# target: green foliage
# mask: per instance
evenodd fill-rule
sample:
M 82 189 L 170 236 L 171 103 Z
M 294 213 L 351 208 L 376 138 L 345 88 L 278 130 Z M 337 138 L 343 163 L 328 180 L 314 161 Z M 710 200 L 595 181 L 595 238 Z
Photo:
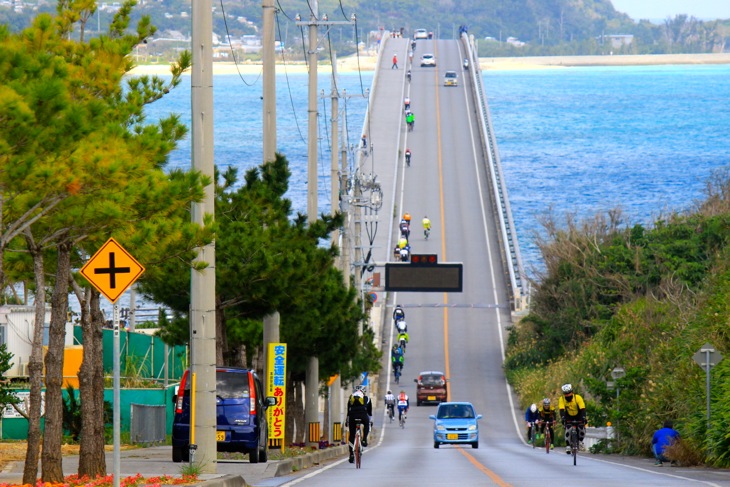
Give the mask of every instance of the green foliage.
M 1 412 L 6 404 L 15 404 L 19 402 L 16 396 L 10 392 L 9 382 L 4 375 L 13 365 L 12 359 L 13 355 L 12 353 L 7 351 L 7 345 L 4 343 L 0 345 L 0 410 Z
M 587 401 L 588 421 L 596 427 L 611 422 L 621 438 L 615 448 L 623 454 L 649 455 L 651 435 L 666 420 L 672 420 L 683 439 L 675 454 L 683 466 L 705 463 L 720 467 L 730 466 L 730 440 L 726 434 L 730 423 L 730 361 L 724 359 L 712 369 L 711 420 L 708 428 L 705 410 L 705 373 L 691 357 L 707 341 L 727 357 L 730 341 L 727 325 L 730 315 L 730 210 L 730 178 L 716 184 L 707 200 L 692 214 L 671 216 L 657 221 L 651 230 L 640 226 L 619 229 L 617 213 L 579 225 L 569 218 L 565 229 L 546 219 L 547 238 L 539 242 L 547 263 L 543 280 L 537 283 L 531 313 L 510 330 L 506 364 L 507 375 L 525 405 L 544 397 L 558 397 L 561 383 L 572 382 Z M 608 387 L 613 367 L 622 366 L 627 374 Z
M 66 387 L 66 393 L 62 405 L 63 410 L 62 415 L 62 422 L 63 428 L 69 435 L 73 442 L 78 442 L 80 437 L 82 425 L 82 421 L 81 400 L 75 388 L 70 383 Z M 104 424 L 111 424 L 113 416 L 113 411 L 112 404 L 108 401 L 104 401 Z

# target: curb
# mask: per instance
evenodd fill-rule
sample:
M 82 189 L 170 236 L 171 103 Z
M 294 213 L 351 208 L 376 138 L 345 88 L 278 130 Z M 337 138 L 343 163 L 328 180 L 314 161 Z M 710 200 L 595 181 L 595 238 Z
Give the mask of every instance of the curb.
M 339 446 L 313 452 L 301 456 L 283 460 L 268 465 L 265 472 L 265 477 L 278 477 L 287 475 L 293 472 L 302 470 L 322 463 L 327 460 L 344 456 L 348 454 L 348 448 L 346 444 Z M 211 487 L 210 484 L 206 484 L 206 487 Z M 220 486 L 223 487 L 230 487 L 228 486 Z
M 248 486 L 245 480 L 239 475 L 235 475 L 230 474 L 215 478 L 194 484 L 188 487 L 196 487 L 200 486 L 211 487 L 244 487 Z

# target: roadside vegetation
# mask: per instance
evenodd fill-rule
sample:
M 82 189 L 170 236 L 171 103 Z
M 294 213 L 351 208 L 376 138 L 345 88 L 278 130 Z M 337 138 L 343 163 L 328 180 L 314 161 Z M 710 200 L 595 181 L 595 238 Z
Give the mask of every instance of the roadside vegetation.
M 508 378 L 522 398 L 524 407 L 547 396 L 557 402 L 562 383 L 571 383 L 586 400 L 589 424 L 603 427 L 610 421 L 618 431 L 620 442 L 613 444 L 613 449 L 625 454 L 650 455 L 651 434 L 666 420 L 673 420 L 682 437 L 682 446 L 673 454 L 686 463 L 703 463 L 718 467 L 730 467 L 730 439 L 727 434 L 730 417 L 730 361 L 726 358 L 711 370 L 711 420 L 708 428 L 706 415 L 705 372 L 691 357 L 707 342 L 727 356 L 730 344 L 730 171 L 718 171 L 707 184 L 706 198 L 688 213 L 676 213 L 657 219 L 651 227 L 626 224 L 618 210 L 580 222 L 569 216 L 561 226 L 553 215 L 544 218 L 542 235 L 537 240 L 546 266 L 534 280 L 531 312 L 513 327 L 509 336 L 505 366 Z M 626 375 L 609 388 L 613 368 L 624 367 Z
M 167 167 L 168 155 L 188 133 L 177 113 L 152 123 L 146 119 L 145 107 L 174 90 L 192 61 L 189 51 L 180 52 L 171 67 L 171 77 L 129 76 L 135 46 L 150 39 L 156 31 L 149 18 L 141 15 L 132 27 L 135 0 L 122 1 L 106 31 L 89 37 L 97 2 L 59 2 L 57 14 L 38 14 L 27 29 L 12 34 L 7 25 L 0 25 L 0 155 L 0 199 L 3 225 L 0 229 L 0 289 L 3 295 L 22 282 L 33 296 L 36 323 L 44 323 L 47 303 L 51 309 L 47 338 L 41 325 L 33 330 L 29 372 L 28 437 L 23 481 L 35 485 L 42 464 L 42 482 L 63 482 L 61 454 L 65 433 L 79 440 L 79 477 L 106 476 L 104 378 L 101 329 L 106 321 L 101 310 L 100 295 L 77 271 L 112 236 L 147 269 L 138 282 L 142 294 L 176 312 L 174 318 L 163 323 L 162 338 L 172 344 L 187 344 L 189 337 L 190 275 L 208 264 L 193 261 L 197 249 L 216 239 L 216 288 L 217 364 L 261 367 L 263 317 L 278 310 L 281 314 L 280 337 L 289 344 L 288 379 L 291 392 L 288 417 L 298 419 L 300 437 L 305 429 L 301 393 L 308 357 L 319 356 L 321 380 L 340 372 L 345 385 L 363 370 L 378 372 L 380 352 L 375 348 L 367 322 L 358 342 L 358 328 L 365 319 L 365 306 L 334 265 L 339 250 L 333 245 L 322 245 L 342 223 L 342 215 L 324 215 L 310 223 L 305 215 L 293 214 L 287 192 L 290 174 L 284 155 L 247 171 L 241 180 L 233 168 L 209 177 L 195 170 L 173 170 Z M 66 431 L 63 422 L 62 366 L 69 293 L 74 293 L 81 309 L 83 360 L 79 374 L 79 398 L 67 403 Z M 200 226 L 191 222 L 191 204 L 202 201 L 206 185 L 216 188 L 216 216 Z M 0 346 L 0 406 L 14 402 L 4 375 L 13 359 L 12 352 Z M 41 429 L 41 389 L 45 386 L 45 427 Z M 252 161 L 240 161 L 242 166 L 253 167 Z

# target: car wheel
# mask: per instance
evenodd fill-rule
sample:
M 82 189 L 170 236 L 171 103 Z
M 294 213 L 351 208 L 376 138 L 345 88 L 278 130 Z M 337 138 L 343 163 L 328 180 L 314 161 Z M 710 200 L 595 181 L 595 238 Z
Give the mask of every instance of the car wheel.
M 183 447 L 179 447 L 173 446 L 172 449 L 172 461 L 175 463 L 179 463 L 183 461 Z
M 251 464 L 254 464 L 259 462 L 259 450 L 257 446 L 256 448 L 255 448 L 249 452 L 249 460 Z
M 439 449 L 440 444 L 438 443 L 440 442 L 434 442 L 434 447 L 435 449 Z
M 479 442 L 477 441 L 472 443 L 472 448 L 474 449 L 478 449 L 479 447 Z
M 266 463 L 268 460 L 268 441 L 264 442 L 264 446 L 259 453 L 259 461 L 262 463 Z
M 422 403 L 420 400 L 417 400 L 417 407 L 419 407 L 423 404 Z

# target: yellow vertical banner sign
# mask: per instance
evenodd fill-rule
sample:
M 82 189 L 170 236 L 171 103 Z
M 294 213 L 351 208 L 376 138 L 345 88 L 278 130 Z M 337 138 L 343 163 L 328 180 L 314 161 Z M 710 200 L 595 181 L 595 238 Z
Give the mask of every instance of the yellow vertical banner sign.
M 283 343 L 270 343 L 268 354 L 268 376 L 266 381 L 267 395 L 275 397 L 277 401 L 276 405 L 270 406 L 267 410 L 267 414 L 270 443 L 280 445 L 283 452 L 284 446 L 285 422 L 286 396 L 286 358 L 287 344 Z

